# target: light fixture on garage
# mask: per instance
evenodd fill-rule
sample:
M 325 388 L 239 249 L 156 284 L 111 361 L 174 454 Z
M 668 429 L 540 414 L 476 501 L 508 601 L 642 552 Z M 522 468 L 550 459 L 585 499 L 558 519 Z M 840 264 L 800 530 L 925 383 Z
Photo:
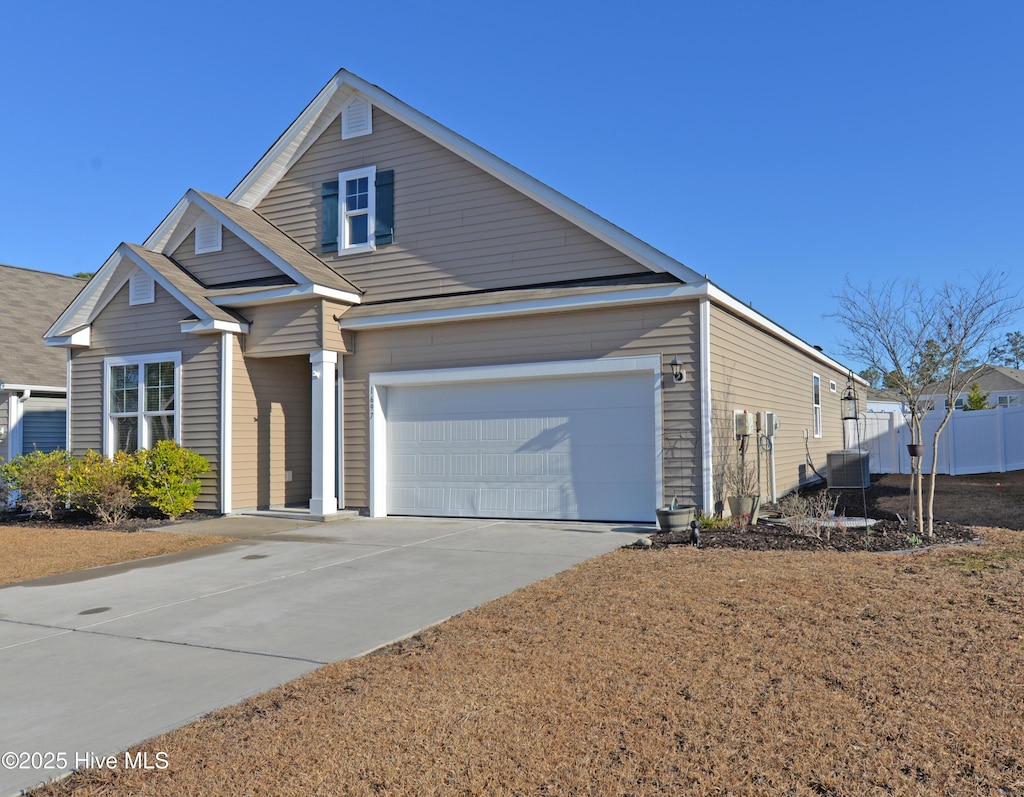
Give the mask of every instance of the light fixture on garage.
M 677 355 L 676 355 L 670 363 L 672 371 L 673 382 L 680 383 L 685 381 L 686 376 L 684 368 Z

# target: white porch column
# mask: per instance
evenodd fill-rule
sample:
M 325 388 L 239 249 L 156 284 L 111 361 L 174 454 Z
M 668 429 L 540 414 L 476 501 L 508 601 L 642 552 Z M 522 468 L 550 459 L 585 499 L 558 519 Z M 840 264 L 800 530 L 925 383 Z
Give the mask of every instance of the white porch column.
M 7 459 L 9 460 L 22 453 L 23 441 L 23 430 L 22 423 L 24 411 L 22 393 L 10 393 L 8 398 L 7 439 Z
M 336 512 L 338 508 L 335 471 L 336 411 L 336 390 L 335 369 L 338 358 L 337 352 L 322 350 L 310 353 L 312 385 L 312 449 L 310 514 L 315 515 L 324 515 Z

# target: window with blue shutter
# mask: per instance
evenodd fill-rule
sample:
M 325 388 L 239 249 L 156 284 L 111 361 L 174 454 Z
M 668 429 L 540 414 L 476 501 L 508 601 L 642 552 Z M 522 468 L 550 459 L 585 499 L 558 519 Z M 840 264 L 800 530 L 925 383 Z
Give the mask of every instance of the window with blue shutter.
M 321 194 L 321 252 L 365 251 L 394 242 L 394 170 L 377 172 L 373 166 L 341 173 L 338 180 L 323 183 Z
M 339 180 L 322 183 L 322 225 L 321 248 L 323 252 L 338 252 L 339 230 L 338 224 L 339 216 Z
M 394 243 L 393 195 L 394 189 L 394 170 L 389 170 L 376 173 L 376 198 L 374 238 L 376 246 Z

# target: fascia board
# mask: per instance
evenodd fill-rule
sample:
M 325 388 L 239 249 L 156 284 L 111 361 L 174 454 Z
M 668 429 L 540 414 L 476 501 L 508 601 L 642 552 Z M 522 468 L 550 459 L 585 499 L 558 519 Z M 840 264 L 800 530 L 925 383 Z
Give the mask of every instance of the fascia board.
M 191 203 L 190 203 L 187 192 L 149 237 L 145 241 L 143 246 L 151 251 L 163 253 L 179 222 Z
M 654 271 L 668 273 L 685 282 L 701 282 L 703 276 L 507 162 L 413 108 L 380 88 L 345 70 L 340 70 L 227 198 L 244 207 L 255 207 L 311 141 L 310 134 L 333 95 L 345 86 L 361 93 L 375 105 L 409 126 L 621 252 Z
M 769 333 L 806 355 L 840 372 L 851 373 L 851 369 L 826 355 L 760 313 L 754 310 L 712 283 L 708 283 L 708 296 L 716 304 Z M 854 380 L 865 386 L 869 383 L 861 377 L 854 373 Z
M 44 339 L 68 336 L 68 331 L 88 325 L 97 312 L 96 304 L 120 265 L 123 256 L 120 245 L 108 258 L 75 299 L 44 335 Z
M 345 70 L 340 70 L 327 84 L 300 114 L 226 198 L 243 207 L 254 208 L 289 167 L 308 147 L 318 131 L 320 118 L 324 109 L 344 82 Z
M 202 321 L 212 321 L 209 315 L 163 276 L 147 262 L 132 251 L 130 247 L 122 245 L 124 256 L 140 269 L 153 278 L 155 282 L 161 285 L 170 295 Z
M 89 348 L 91 345 L 91 326 L 86 326 L 68 335 L 58 336 L 49 336 L 44 339 L 44 345 L 49 347 L 60 348 Z
M 356 331 L 497 318 L 510 316 L 560 312 L 645 303 L 707 299 L 749 322 L 804 354 L 838 371 L 849 373 L 850 369 L 821 352 L 708 281 L 696 284 L 642 289 L 612 291 L 600 294 L 505 302 L 481 306 L 415 311 L 360 318 L 342 316 L 339 322 L 340 329 Z M 854 380 L 863 385 L 868 384 L 863 378 L 854 374 Z
M 52 386 L 24 384 L 0 383 L 0 392 L 23 392 L 26 390 L 42 392 L 59 393 L 66 393 L 66 386 Z
M 192 189 L 186 193 L 186 198 L 214 218 L 272 264 L 297 283 L 301 284 L 308 283 L 308 278 L 296 269 L 273 250 L 251 235 L 248 231 L 225 215 L 217 208 Z
M 207 295 L 208 300 L 215 305 L 227 307 L 277 303 L 316 297 L 335 300 L 350 304 L 357 305 L 361 303 L 361 297 L 355 294 L 315 284 L 304 284 L 306 285 L 289 286 L 244 293 L 235 293 L 220 295 Z
M 616 291 L 598 294 L 505 302 L 488 305 L 416 311 L 358 318 L 341 317 L 340 328 L 352 330 L 375 329 L 495 318 L 510 316 L 558 312 L 641 303 L 648 303 L 699 298 L 704 295 L 701 284 Z
M 249 331 L 249 324 L 240 322 L 229 322 L 218 320 L 200 321 L 192 320 L 180 321 L 180 328 L 183 333 L 198 333 L 227 332 L 241 334 L 247 334 Z

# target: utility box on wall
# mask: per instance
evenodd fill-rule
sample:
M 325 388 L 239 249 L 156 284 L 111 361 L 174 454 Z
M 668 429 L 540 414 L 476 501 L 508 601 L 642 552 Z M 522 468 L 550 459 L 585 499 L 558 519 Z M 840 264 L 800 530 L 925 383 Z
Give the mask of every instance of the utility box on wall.
M 754 435 L 756 431 L 755 416 L 745 411 L 735 411 L 734 415 L 735 435 L 738 439 L 740 437 Z

